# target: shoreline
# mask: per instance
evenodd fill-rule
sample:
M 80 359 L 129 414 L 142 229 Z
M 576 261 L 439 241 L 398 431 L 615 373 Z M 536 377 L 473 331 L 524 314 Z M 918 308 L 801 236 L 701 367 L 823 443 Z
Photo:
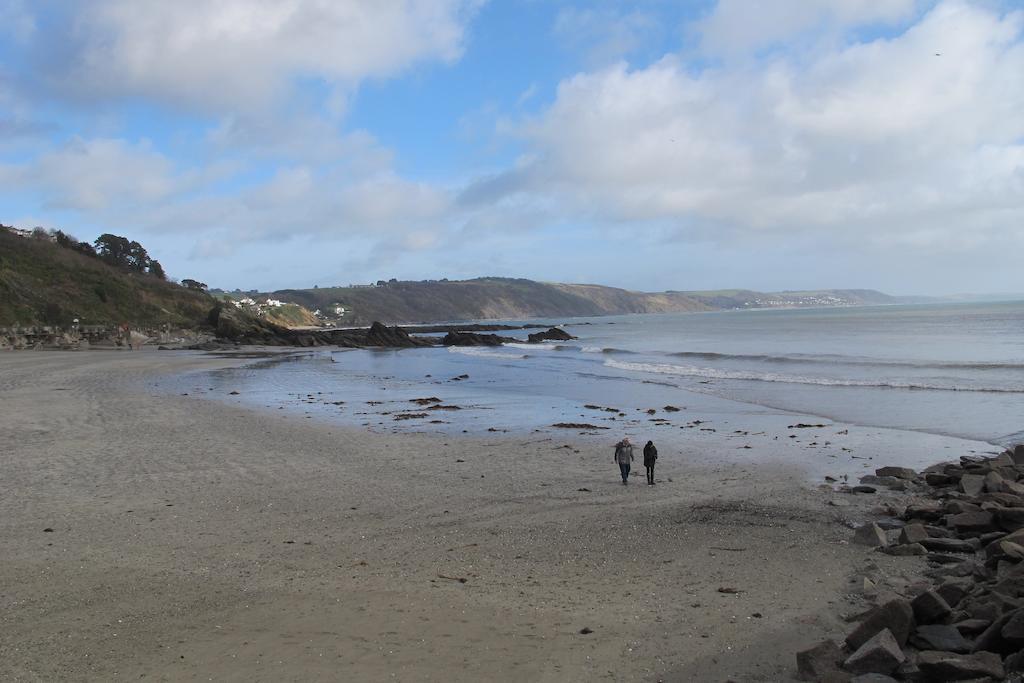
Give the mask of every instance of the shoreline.
M 0 527 L 11 552 L 3 566 L 5 642 L 0 643 L 0 674 L 9 678 L 218 677 L 228 675 L 285 680 L 376 679 L 392 676 L 399 680 L 659 680 L 696 679 L 789 680 L 795 673 L 793 653 L 846 629 L 836 609 L 851 602 L 849 576 L 864 556 L 848 543 L 848 527 L 890 496 L 847 496 L 810 489 L 792 465 L 681 460 L 669 453 L 659 464 L 659 486 L 620 485 L 608 450 L 585 442 L 570 450 L 518 435 L 466 436 L 376 433 L 208 400 L 148 393 L 140 387 L 192 372 L 236 366 L 247 360 L 144 353 L 89 352 L 0 355 L 0 390 L 5 396 L 0 435 L 14 447 L 0 465 L 9 493 L 0 503 Z M 871 557 L 870 561 L 897 566 L 899 558 Z
M 561 443 L 578 441 L 598 449 L 608 447 L 624 435 L 634 440 L 651 438 L 683 457 L 686 462 L 710 466 L 725 464 L 787 464 L 806 471 L 806 481 L 820 483 L 825 476 L 862 475 L 883 464 L 923 468 L 931 465 L 942 451 L 967 454 L 999 452 L 1003 444 L 926 430 L 851 423 L 823 414 L 785 409 L 753 401 L 743 401 L 674 385 L 695 400 L 709 403 L 665 412 L 660 406 L 652 416 L 646 404 L 623 408 L 616 421 L 608 417 L 601 406 L 585 405 L 583 400 L 550 401 L 560 410 L 539 421 L 536 415 L 515 413 L 508 403 L 478 404 L 450 397 L 448 390 L 463 391 L 456 383 L 435 379 L 410 387 L 395 387 L 388 376 L 367 378 L 363 385 L 333 382 L 296 392 L 265 388 L 261 383 L 266 363 L 319 360 L 320 350 L 281 350 L 253 347 L 248 350 L 255 362 L 240 364 L 211 379 L 212 386 L 201 386 L 197 378 L 165 382 L 160 391 L 187 393 L 190 397 L 307 419 L 349 429 L 366 430 L 375 434 L 422 434 L 458 439 L 547 439 Z M 455 411 L 426 412 L 418 400 L 438 393 Z M 554 422 L 592 424 L 594 429 L 558 429 Z M 430 424 L 431 417 L 444 417 L 444 424 Z M 404 420 L 405 415 L 426 415 L 422 419 Z M 793 424 L 812 423 L 795 430 Z M 342 349 L 348 354 L 367 351 Z M 377 392 L 382 386 L 389 389 L 386 394 Z

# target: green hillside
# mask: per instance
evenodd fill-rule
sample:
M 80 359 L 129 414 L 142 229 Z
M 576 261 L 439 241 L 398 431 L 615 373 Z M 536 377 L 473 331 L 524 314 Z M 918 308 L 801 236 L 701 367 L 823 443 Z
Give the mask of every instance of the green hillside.
M 545 283 L 522 279 L 498 278 L 480 278 L 464 281 L 390 282 L 376 286 L 281 290 L 272 293 L 273 297 L 302 305 L 308 309 L 331 310 L 337 304 L 347 309 L 341 321 L 352 325 L 367 324 L 375 320 L 407 323 L 486 319 L 509 319 L 596 316 L 610 314 L 707 310 L 706 306 L 683 295 L 649 294 L 593 285 L 569 285 Z
M 21 237 L 0 228 L 0 326 L 25 325 L 68 325 L 77 317 L 83 326 L 128 323 L 137 326 L 155 326 L 164 324 L 194 328 L 202 326 L 214 302 L 206 293 L 188 289 L 146 273 L 131 272 L 111 266 L 101 260 L 47 240 Z

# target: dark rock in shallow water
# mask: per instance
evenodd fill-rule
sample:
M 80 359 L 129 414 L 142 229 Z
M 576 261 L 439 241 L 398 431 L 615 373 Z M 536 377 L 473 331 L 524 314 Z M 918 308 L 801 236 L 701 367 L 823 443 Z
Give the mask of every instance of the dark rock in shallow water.
M 475 346 L 500 346 L 505 343 L 511 343 L 521 341 L 513 338 L 503 337 L 492 334 L 482 334 L 476 333 L 451 331 L 442 340 L 442 345 L 447 346 L 458 346 L 462 347 Z
M 545 331 L 536 333 L 528 334 L 528 341 L 531 343 L 538 343 L 546 341 L 565 341 L 577 339 L 576 337 L 557 327 L 552 327 Z
M 406 332 L 398 327 L 387 327 L 381 323 L 375 321 L 366 333 L 364 344 L 368 346 L 372 346 L 394 348 L 407 348 L 426 345 L 420 340 L 415 340 Z

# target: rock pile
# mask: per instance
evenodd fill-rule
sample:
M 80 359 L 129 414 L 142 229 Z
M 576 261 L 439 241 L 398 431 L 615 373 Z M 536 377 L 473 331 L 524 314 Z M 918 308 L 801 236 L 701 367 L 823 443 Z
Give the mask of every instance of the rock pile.
M 861 483 L 912 492 L 914 498 L 895 519 L 869 523 L 857 529 L 853 541 L 895 556 L 923 556 L 928 563 L 929 585 L 917 585 L 911 594 L 890 599 L 864 613 L 841 646 L 829 640 L 796 655 L 800 680 L 826 681 L 885 680 L 940 681 L 980 681 L 1024 679 L 1024 444 L 993 457 L 964 456 L 958 463 L 944 463 L 930 467 L 920 473 L 904 468 L 882 467 Z

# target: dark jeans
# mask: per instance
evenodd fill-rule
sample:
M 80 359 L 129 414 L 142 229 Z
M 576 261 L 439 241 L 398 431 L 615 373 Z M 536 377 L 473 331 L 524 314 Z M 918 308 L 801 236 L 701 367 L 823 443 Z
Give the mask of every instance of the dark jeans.
M 631 467 L 629 463 L 619 463 L 620 470 L 623 482 L 627 482 Z
M 654 465 L 646 465 L 647 480 L 649 484 L 654 484 Z

